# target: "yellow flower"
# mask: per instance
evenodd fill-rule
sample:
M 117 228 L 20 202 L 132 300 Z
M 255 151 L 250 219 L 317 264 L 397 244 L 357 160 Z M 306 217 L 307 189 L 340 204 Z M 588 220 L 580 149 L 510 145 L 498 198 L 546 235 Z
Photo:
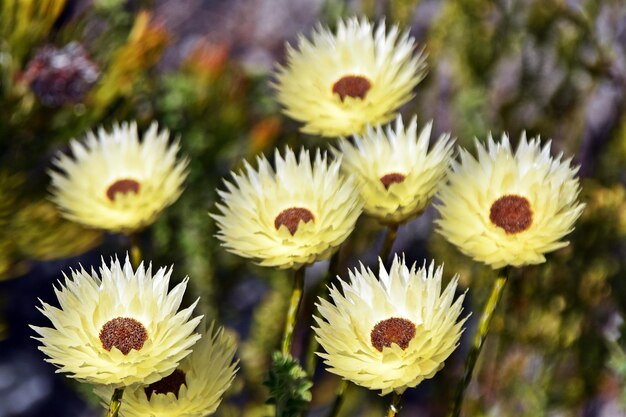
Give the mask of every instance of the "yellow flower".
M 169 132 L 165 130 L 158 132 L 157 124 L 153 122 L 140 144 L 137 131 L 137 124 L 113 125 L 113 131 L 109 133 L 100 128 L 97 137 L 90 131 L 84 144 L 72 140 L 71 147 L 74 159 L 60 153 L 53 164 L 61 171 L 51 171 L 53 199 L 65 217 L 84 225 L 116 232 L 133 232 L 152 224 L 163 209 L 174 202 L 182 192 L 182 184 L 186 176 L 187 160 L 176 161 L 179 144 L 168 145 Z
M 216 204 L 221 213 L 211 215 L 217 222 L 219 229 L 217 236 L 227 250 L 240 256 L 252 259 L 260 265 L 284 268 L 296 268 L 331 256 L 353 230 L 362 209 L 362 204 L 352 179 L 343 177 L 340 172 L 340 160 L 328 162 L 327 157 L 318 151 L 312 165 L 308 150 L 303 149 L 297 160 L 293 151 L 287 147 L 285 158 L 275 151 L 275 172 L 265 157 L 258 157 L 258 171 L 246 162 L 245 173 L 232 173 L 234 183 L 225 181 L 226 191 L 218 191 L 223 203 Z
M 406 33 L 401 34 L 397 26 L 393 26 L 387 34 L 384 21 L 376 27 L 364 19 L 351 18 L 345 21 L 339 20 L 336 35 L 320 25 L 313 34 L 311 41 L 300 35 L 297 49 L 287 46 L 287 67 L 279 66 L 276 80 L 277 97 L 287 115 L 303 123 L 302 132 L 332 137 L 362 132 L 367 124 L 383 123 L 392 119 L 397 109 L 413 97 L 413 88 L 424 78 L 426 66 L 423 53 L 413 54 L 415 40 Z
M 113 388 L 127 386 L 137 383 L 150 384 L 171 373 L 183 358 L 191 352 L 190 348 L 201 336 L 193 332 L 202 317 L 191 318 L 195 304 L 177 313 L 189 278 L 186 278 L 168 293 L 168 287 L 172 269 L 160 268 L 153 277 L 151 264 L 146 270 L 142 263 L 135 272 L 127 257 L 123 267 L 117 259 L 111 261 L 110 268 L 103 262 L 99 275 L 94 271 L 90 274 L 84 270 L 72 270 L 72 278 L 65 277 L 65 283 L 55 290 L 61 309 L 42 302 L 41 311 L 53 324 L 53 328 L 30 326 L 42 337 L 36 338 L 44 344 L 38 348 L 49 357 L 48 361 L 58 366 L 60 371 L 82 381 L 97 384 L 109 385 Z
M 395 132 L 390 124 L 385 131 L 379 124 L 376 129 L 369 127 L 363 136 L 355 135 L 353 143 L 343 137 L 339 143 L 339 149 L 332 149 L 336 156 L 342 156 L 342 169 L 347 173 L 352 174 L 360 185 L 361 195 L 364 201 L 364 212 L 390 225 L 401 223 L 421 212 L 430 201 L 445 175 L 451 160 L 453 142 L 448 134 L 440 136 L 433 148 L 428 152 L 432 123 L 428 123 L 417 136 L 417 118 L 412 119 L 408 128 L 404 129 L 402 119 L 399 115 L 396 120 Z
M 579 181 L 575 176 L 577 168 L 570 168 L 571 159 L 561 162 L 562 154 L 553 159 L 550 155 L 550 142 L 542 148 L 538 137 L 528 141 L 523 133 L 516 153 L 512 151 L 508 137 L 504 134 L 499 144 L 490 136 L 486 147 L 477 142 L 478 159 L 474 159 L 466 150 L 461 150 L 461 163 L 453 163 L 453 171 L 448 175 L 449 183 L 442 188 L 438 196 L 441 202 L 437 207 L 442 218 L 438 222 L 438 231 L 465 254 L 494 268 L 543 263 L 545 253 L 567 246 L 568 242 L 560 240 L 572 230 L 584 207 L 576 201 L 580 191 Z
M 441 292 L 442 267 L 434 268 L 434 261 L 426 268 L 407 267 L 404 260 L 396 256 L 388 272 L 379 258 L 379 277 L 363 266 L 350 272 L 350 283 L 342 281 L 340 290 L 333 286 L 329 291 L 333 303 L 320 298 L 317 305 L 320 317 L 314 317 L 318 326 L 313 328 L 318 341 L 327 353 L 317 353 L 324 359 L 329 371 L 357 384 L 373 390 L 381 390 L 382 396 L 394 390 L 400 394 L 406 389 L 418 385 L 422 380 L 430 378 L 443 367 L 445 359 L 457 348 L 465 319 L 457 322 L 462 310 L 463 294 L 453 301 L 458 279 L 456 275 L 448 286 Z
M 237 347 L 231 338 L 225 335 L 222 328 L 214 333 L 212 324 L 208 331 L 204 333 L 202 339 L 193 346 L 193 352 L 183 360 L 174 372 L 160 380 L 147 386 L 139 386 L 124 391 L 120 413 L 121 417 L 203 417 L 214 413 L 222 400 L 222 395 L 231 384 L 235 376 L 237 363 L 232 361 Z M 110 388 L 98 387 L 95 392 L 108 404 L 114 391 Z

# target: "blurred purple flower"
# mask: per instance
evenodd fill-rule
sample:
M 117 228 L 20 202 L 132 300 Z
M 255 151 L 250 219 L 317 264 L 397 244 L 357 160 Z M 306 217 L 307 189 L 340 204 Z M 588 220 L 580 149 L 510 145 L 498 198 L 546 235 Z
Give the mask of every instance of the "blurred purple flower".
M 44 105 L 52 107 L 57 107 L 65 104 L 81 102 L 100 76 L 100 70 L 97 64 L 92 61 L 83 46 L 76 42 L 71 42 L 61 49 L 48 45 L 40 49 L 28 64 L 20 80 L 29 84 L 30 88 Z

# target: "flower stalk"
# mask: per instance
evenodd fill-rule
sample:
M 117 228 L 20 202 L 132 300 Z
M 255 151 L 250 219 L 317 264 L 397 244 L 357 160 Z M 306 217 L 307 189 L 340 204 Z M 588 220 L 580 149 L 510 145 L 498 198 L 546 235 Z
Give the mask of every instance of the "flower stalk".
M 295 328 L 297 315 L 302 298 L 304 286 L 304 282 L 306 267 L 303 266 L 295 270 L 294 279 L 294 285 L 291 296 L 289 307 L 287 314 L 281 348 L 281 352 L 286 355 L 290 355 L 293 336 Z
M 139 235 L 136 231 L 130 235 L 130 251 L 131 263 L 134 268 L 138 268 L 139 264 L 140 264 L 142 259 L 141 248 L 139 244 Z
M 400 409 L 400 405 L 401 395 L 394 391 L 392 397 L 387 413 L 387 417 L 395 417 L 398 413 Z
M 317 298 L 320 299 L 328 300 L 329 294 L 328 287 L 337 273 L 338 266 L 339 264 L 340 250 L 336 251 L 330 259 L 328 269 L 326 275 L 322 281 L 321 281 L 317 290 Z M 317 360 L 315 353 L 317 351 L 319 344 L 315 336 L 311 334 L 307 348 L 305 363 L 305 369 L 308 375 L 313 378 L 316 366 Z
M 392 224 L 387 224 L 387 231 L 383 245 L 380 254 L 380 258 L 382 259 L 383 263 L 387 264 L 393 245 L 396 239 L 398 230 L 399 224 L 396 223 Z
M 117 417 L 119 410 L 121 406 L 122 397 L 124 392 L 124 388 L 116 388 L 113 393 L 109 406 L 108 413 L 107 411 L 106 417 Z
M 347 390 L 348 386 L 348 382 L 343 378 L 338 385 L 336 395 L 330 412 L 327 417 L 337 417 L 342 406 L 346 396 L 345 394 Z
M 490 325 L 495 311 L 502 296 L 505 285 L 507 281 L 508 272 L 505 268 L 494 282 L 491 292 L 481 315 L 477 331 L 474 338 L 473 343 L 466 361 L 464 375 L 458 387 L 454 402 L 452 411 L 448 417 L 459 417 L 464 396 L 467 387 L 471 380 L 474 368 L 488 334 Z

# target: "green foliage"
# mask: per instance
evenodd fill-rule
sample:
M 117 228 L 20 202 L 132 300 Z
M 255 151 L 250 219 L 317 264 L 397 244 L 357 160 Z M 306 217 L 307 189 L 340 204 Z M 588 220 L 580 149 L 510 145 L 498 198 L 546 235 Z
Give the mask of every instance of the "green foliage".
M 276 417 L 298 417 L 307 409 L 312 397 L 310 391 L 312 384 L 305 371 L 303 370 L 298 361 L 289 355 L 282 354 L 281 352 L 274 352 L 267 381 L 264 384 L 269 388 L 270 394 L 268 403 L 276 405 Z

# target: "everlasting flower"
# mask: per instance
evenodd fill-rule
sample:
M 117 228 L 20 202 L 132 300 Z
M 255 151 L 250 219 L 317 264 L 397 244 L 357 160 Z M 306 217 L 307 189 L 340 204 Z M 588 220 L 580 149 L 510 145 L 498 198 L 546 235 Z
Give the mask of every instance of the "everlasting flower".
M 415 116 L 405 131 L 402 118 L 398 115 L 394 131 L 391 125 L 384 131 L 380 124 L 376 129 L 369 127 L 363 136 L 355 135 L 353 145 L 349 140 L 341 138 L 338 149 L 333 150 L 337 156 L 342 156 L 342 170 L 353 175 L 360 185 L 361 195 L 364 201 L 364 211 L 384 223 L 395 224 L 402 223 L 423 210 L 435 193 L 448 168 L 452 154 L 452 144 L 449 135 L 441 135 L 429 153 L 428 151 L 432 122 L 427 124 L 418 135 Z
M 68 219 L 91 227 L 126 233 L 137 231 L 153 223 L 161 211 L 175 201 L 182 192 L 182 184 L 186 176 L 187 160 L 177 161 L 176 157 L 180 144 L 168 145 L 169 133 L 166 129 L 159 133 L 157 124 L 153 123 L 140 142 L 137 131 L 137 125 L 133 122 L 114 125 L 111 133 L 100 128 L 97 136 L 89 132 L 85 143 L 71 141 L 71 148 L 74 159 L 59 153 L 53 164 L 61 171 L 51 171 L 53 200 Z
M 434 268 L 434 262 L 427 268 L 407 267 L 404 260 L 396 256 L 389 271 L 386 270 L 381 259 L 378 279 L 371 270 L 363 266 L 350 272 L 350 283 L 341 281 L 341 291 L 333 286 L 330 290 L 331 302 L 320 298 L 318 306 L 319 317 L 315 317 L 318 327 L 314 328 L 317 340 L 327 353 L 318 353 L 324 359 L 329 371 L 357 384 L 373 390 L 380 390 L 383 395 L 393 391 L 401 394 L 406 388 L 414 387 L 425 379 L 432 378 L 437 371 L 442 368 L 445 360 L 457 346 L 465 319 L 457 321 L 462 310 L 463 294 L 454 301 L 457 277 L 441 292 L 442 267 Z
M 225 181 L 226 191 L 219 192 L 222 202 L 217 204 L 220 213 L 212 215 L 219 227 L 218 237 L 229 252 L 252 259 L 260 265 L 284 268 L 296 268 L 330 256 L 353 230 L 362 208 L 362 203 L 352 180 L 340 174 L 340 161 L 328 162 L 327 157 L 317 152 L 313 165 L 306 150 L 301 151 L 298 160 L 292 150 L 287 148 L 284 159 L 278 151 L 275 151 L 275 172 L 265 157 L 258 158 L 258 171 L 246 162 L 245 173 L 232 174 L 234 182 Z
M 569 242 L 560 240 L 572 230 L 584 207 L 577 200 L 580 190 L 579 180 L 575 177 L 578 168 L 570 168 L 571 159 L 561 162 L 562 154 L 554 159 L 550 156 L 550 142 L 541 148 L 539 137 L 528 142 L 524 133 L 515 154 L 511 148 L 507 135 L 503 135 L 500 143 L 496 143 L 490 136 L 486 147 L 477 142 L 478 159 L 474 159 L 467 151 L 461 150 L 461 163 L 452 163 L 453 171 L 448 175 L 449 183 L 440 190 L 439 197 L 441 204 L 437 207 L 442 217 L 438 222 L 439 232 L 465 254 L 494 268 L 498 268 L 509 265 L 518 266 L 545 262 L 544 254 L 565 246 Z
M 279 67 L 276 85 L 278 100 L 284 107 L 284 112 L 291 117 L 304 123 L 302 131 L 323 136 L 339 136 L 362 132 L 367 124 L 383 123 L 393 118 L 396 110 L 413 97 L 413 88 L 423 79 L 425 72 L 424 56 L 420 53 L 413 55 L 414 41 L 407 33 L 401 34 L 396 25 L 387 34 L 384 22 L 376 27 L 364 19 L 360 21 L 353 17 L 345 21 L 339 20 L 336 35 L 319 25 L 310 41 L 303 36 L 299 38 L 297 49 L 287 46 L 287 67 Z
M 193 347 L 193 352 L 183 360 L 174 372 L 158 381 L 146 386 L 138 386 L 124 392 L 123 401 L 120 411 L 121 417 L 204 417 L 214 413 L 222 400 L 222 395 L 231 384 L 235 376 L 237 363 L 232 361 L 237 347 L 230 338 L 224 334 L 223 328 L 214 333 L 212 324 L 209 329 Z M 112 389 L 98 387 L 95 392 L 107 403 L 112 396 Z
M 31 326 L 42 337 L 36 338 L 44 344 L 39 349 L 49 357 L 45 360 L 58 366 L 59 370 L 78 380 L 95 384 L 109 385 L 113 388 L 128 386 L 137 383 L 150 384 L 171 373 L 183 358 L 191 352 L 190 348 L 201 336 L 193 332 L 202 317 L 191 318 L 195 304 L 177 313 L 187 284 L 188 277 L 168 293 L 168 287 L 172 269 L 160 268 L 153 277 L 151 265 L 145 270 L 143 263 L 134 271 L 127 257 L 123 267 L 117 259 L 112 260 L 110 268 L 103 262 L 99 275 L 94 271 L 90 274 L 83 269 L 72 271 L 71 278 L 65 276 L 65 282 L 55 291 L 60 304 L 60 309 L 43 302 L 40 311 L 52 322 L 53 328 Z
M 48 106 L 55 107 L 70 103 L 80 103 L 100 76 L 100 69 L 90 58 L 84 48 L 78 42 L 71 42 L 61 49 L 50 46 L 46 46 L 39 50 L 28 64 L 26 69 L 20 78 L 31 86 L 32 90 L 42 103 Z

